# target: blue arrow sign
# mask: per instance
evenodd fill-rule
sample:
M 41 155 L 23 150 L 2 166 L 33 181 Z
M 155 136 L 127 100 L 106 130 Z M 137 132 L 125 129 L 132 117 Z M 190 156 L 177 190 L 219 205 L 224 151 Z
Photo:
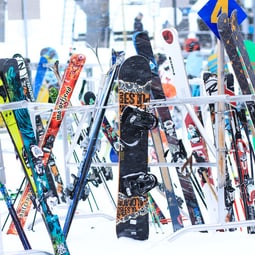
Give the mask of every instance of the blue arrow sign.
M 238 3 L 234 0 L 209 0 L 202 8 L 198 13 L 198 14 L 201 18 L 208 26 L 214 33 L 218 38 L 220 38 L 217 27 L 217 20 L 218 16 L 222 13 L 227 13 L 229 18 L 231 15 L 232 11 L 236 9 L 237 11 L 238 24 L 242 24 L 241 23 L 247 16 L 247 15 Z

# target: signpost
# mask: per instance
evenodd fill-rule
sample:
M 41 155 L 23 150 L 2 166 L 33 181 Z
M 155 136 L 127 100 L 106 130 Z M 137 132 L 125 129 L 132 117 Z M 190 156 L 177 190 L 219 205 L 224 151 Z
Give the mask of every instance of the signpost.
M 235 0 L 209 0 L 206 5 L 204 5 L 198 13 L 198 14 L 201 18 L 208 26 L 214 33 L 219 39 L 221 39 L 220 38 L 217 27 L 217 19 L 220 13 L 227 13 L 230 18 L 232 11 L 236 9 L 238 13 L 238 23 L 241 24 L 241 23 L 247 16 L 243 9 L 241 7 Z

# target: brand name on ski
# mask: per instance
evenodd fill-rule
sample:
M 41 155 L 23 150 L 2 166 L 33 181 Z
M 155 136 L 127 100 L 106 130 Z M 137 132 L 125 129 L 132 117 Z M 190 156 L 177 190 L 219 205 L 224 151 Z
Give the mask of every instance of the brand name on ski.
M 30 191 L 26 197 L 26 199 L 22 206 L 22 208 L 19 214 L 19 217 L 25 217 L 27 209 L 27 207 L 28 207 L 31 200 L 32 193 Z
M 62 112 L 61 110 L 67 107 L 68 101 L 67 99 L 69 95 L 72 92 L 72 88 L 68 86 L 67 85 L 65 93 L 59 98 L 58 106 L 58 110 L 59 110 L 56 115 L 56 120 L 58 120 L 58 121 L 62 119 Z
M 141 108 L 145 108 L 145 106 L 143 106 L 144 103 L 149 102 L 150 98 L 149 95 L 148 95 L 141 93 L 131 93 L 133 92 L 127 93 L 120 91 L 119 94 L 119 96 L 120 110 L 123 111 L 123 108 L 127 105 L 135 105 Z
M 172 72 L 173 75 L 177 74 L 175 72 L 175 71 L 172 59 L 173 58 L 169 57 L 169 61 Z

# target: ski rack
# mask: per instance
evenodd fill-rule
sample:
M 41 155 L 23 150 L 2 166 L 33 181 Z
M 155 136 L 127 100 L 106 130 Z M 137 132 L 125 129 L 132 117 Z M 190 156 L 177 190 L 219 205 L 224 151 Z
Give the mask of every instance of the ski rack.
M 5 168 L 4 166 L 3 153 L 2 149 L 1 140 L 0 141 L 0 180 L 4 185 L 6 182 Z
M 165 100 L 152 100 L 148 103 L 144 104 L 152 108 L 179 105 L 184 105 L 189 104 L 199 106 L 206 104 L 214 104 L 218 102 L 222 102 L 229 103 L 234 102 L 255 101 L 255 93 L 250 95 L 238 95 L 232 96 L 228 95 L 206 96 L 202 96 L 182 98 L 173 98 Z M 28 108 L 29 110 L 33 110 L 38 114 L 39 110 L 43 112 L 53 111 L 54 105 L 55 104 L 47 103 L 29 102 L 25 100 L 21 101 L 13 102 L 6 104 L 0 104 L 0 111 L 20 109 L 21 108 Z M 79 113 L 86 112 L 92 112 L 98 109 L 117 109 L 119 104 L 109 104 L 105 106 L 96 106 L 92 105 L 80 106 L 70 106 L 66 109 L 66 113 L 81 112 Z M 57 110 L 61 112 L 61 109 Z
M 179 162 L 174 163 L 170 162 L 160 162 L 156 163 L 148 163 L 148 167 L 182 167 L 183 165 L 183 163 L 177 163 Z M 195 163 L 195 162 L 191 164 L 195 167 L 216 167 L 217 165 L 217 163 L 215 162 L 207 162 Z M 118 166 L 118 163 L 106 163 L 93 162 L 92 161 L 91 166 L 99 167 L 103 167 L 103 166 L 107 167 Z M 68 166 L 78 166 L 78 164 L 76 163 L 68 163 Z
M 234 96 L 224 95 L 210 96 L 206 96 L 183 98 L 178 98 L 163 100 L 151 100 L 147 105 L 151 108 L 179 105 L 185 106 L 185 104 L 197 105 L 199 106 L 209 104 L 216 104 L 220 102 L 230 103 L 235 101 L 236 102 L 255 101 L 255 94 L 250 95 L 240 95 Z M 210 224 L 196 225 L 186 226 L 182 229 L 178 231 L 173 233 L 161 241 L 166 240 L 170 242 L 174 240 L 180 236 L 186 233 L 197 231 L 201 231 L 223 229 L 227 229 L 231 228 L 240 227 L 255 226 L 255 220 L 243 220 L 241 221 L 229 222 L 227 223 L 223 222 L 219 222 L 214 224 Z M 24 101 L 19 101 L 21 102 L 17 102 L 0 105 L 0 111 L 18 109 L 23 108 L 27 108 L 37 114 L 45 112 L 45 113 L 53 111 L 54 104 L 44 103 L 36 103 Z M 72 106 L 67 108 L 66 113 L 68 114 L 76 112 L 77 113 L 93 112 L 97 109 L 103 108 L 108 109 L 117 109 L 119 105 L 115 104 L 111 104 L 106 106 L 101 107 L 93 106 Z M 180 163 L 164 163 L 160 162 L 158 163 L 152 163 L 148 165 L 152 167 L 165 166 L 177 167 L 176 166 L 180 167 L 184 165 Z M 218 167 L 217 157 L 215 162 L 197 163 L 193 163 L 193 166 L 199 167 L 202 166 L 209 166 Z M 98 166 L 117 166 L 117 163 L 94 163 L 93 161 L 91 165 Z M 76 164 L 66 162 L 64 167 L 67 168 L 70 166 L 76 166 Z M 63 139 L 64 148 L 69 148 L 69 144 L 67 147 L 67 139 Z M 64 120 L 62 130 L 66 130 L 65 126 L 66 122 Z M 218 209 L 220 210 L 220 205 L 218 203 Z M 66 153 L 70 153 L 69 151 Z

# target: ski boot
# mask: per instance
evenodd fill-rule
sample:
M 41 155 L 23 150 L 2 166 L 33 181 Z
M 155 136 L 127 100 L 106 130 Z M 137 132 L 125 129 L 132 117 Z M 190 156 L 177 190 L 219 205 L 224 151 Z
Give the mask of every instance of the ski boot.
M 157 179 L 155 175 L 151 174 L 146 174 L 142 172 L 140 172 L 138 173 L 130 174 L 122 177 L 122 178 L 124 181 L 124 187 L 126 191 L 126 195 L 129 197 L 134 196 L 141 196 L 146 194 L 147 193 L 157 185 Z

